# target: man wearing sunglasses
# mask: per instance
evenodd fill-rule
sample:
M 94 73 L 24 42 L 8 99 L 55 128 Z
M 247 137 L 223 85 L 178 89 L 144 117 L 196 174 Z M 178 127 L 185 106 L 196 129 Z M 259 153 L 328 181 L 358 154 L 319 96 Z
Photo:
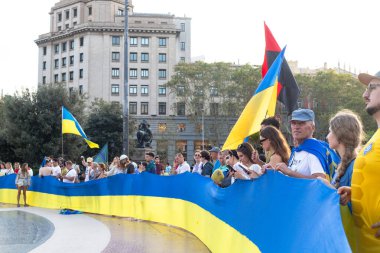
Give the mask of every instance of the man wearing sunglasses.
M 357 252 L 362 252 L 366 253 L 375 252 L 380 252 L 380 188 L 379 184 L 380 180 L 380 108 L 380 71 L 373 75 L 363 73 L 358 76 L 359 81 L 367 86 L 363 96 L 366 106 L 367 113 L 373 117 L 377 123 L 378 128 L 376 132 L 359 153 L 355 161 L 353 171 L 351 187 L 342 187 L 337 190 L 341 197 L 341 204 L 346 205 L 350 200 L 352 204 L 352 212 L 354 220 L 354 232 L 357 245 Z

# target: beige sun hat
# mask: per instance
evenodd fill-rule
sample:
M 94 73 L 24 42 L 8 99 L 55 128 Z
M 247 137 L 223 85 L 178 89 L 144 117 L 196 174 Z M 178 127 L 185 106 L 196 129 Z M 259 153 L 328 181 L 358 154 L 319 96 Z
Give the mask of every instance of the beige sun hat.
M 371 75 L 366 73 L 360 73 L 358 76 L 359 81 L 365 85 L 367 85 L 374 79 L 379 80 L 380 82 L 380 71 L 378 71 L 375 75 Z

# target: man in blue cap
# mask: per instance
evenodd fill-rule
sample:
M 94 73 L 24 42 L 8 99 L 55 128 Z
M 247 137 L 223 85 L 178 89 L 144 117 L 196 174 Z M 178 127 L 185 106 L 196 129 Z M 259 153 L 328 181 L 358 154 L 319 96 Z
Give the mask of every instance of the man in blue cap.
M 312 137 L 315 130 L 315 116 L 313 111 L 309 109 L 298 109 L 293 111 L 290 123 L 291 123 L 291 129 L 293 138 L 296 146 L 293 150 L 288 165 L 281 163 L 277 164 L 274 169 L 278 170 L 287 175 L 292 177 L 303 178 L 318 178 L 316 177 L 326 178 L 326 173 L 329 174 L 330 167 L 329 154 L 330 151 L 325 142 L 317 140 Z

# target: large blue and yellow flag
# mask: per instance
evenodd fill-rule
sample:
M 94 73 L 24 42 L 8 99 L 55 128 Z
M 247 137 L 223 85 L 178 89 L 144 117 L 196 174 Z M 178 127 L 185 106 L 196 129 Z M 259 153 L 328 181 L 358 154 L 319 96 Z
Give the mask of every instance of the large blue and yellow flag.
M 259 85 L 254 94 L 246 106 L 232 129 L 223 146 L 222 150 L 231 149 L 236 149 L 238 145 L 242 143 L 246 137 L 251 135 L 259 131 L 262 120 L 267 117 L 274 116 L 277 98 L 278 76 L 279 76 L 284 56 L 285 48 L 284 48 L 277 57 L 273 64 L 272 64 L 264 78 Z
M 62 106 L 62 134 L 72 134 L 82 136 L 85 140 L 91 149 L 92 148 L 99 148 L 99 145 L 95 143 L 90 141 L 87 137 L 82 128 L 74 117 L 66 108 Z
M 241 253 L 274 253 L 285 252 L 342 253 L 351 252 L 343 227 L 340 214 L 339 197 L 335 189 L 327 187 L 322 181 L 292 178 L 275 171 L 269 171 L 256 180 L 238 180 L 229 188 L 219 188 L 211 179 L 187 172 L 176 176 L 161 176 L 144 172 L 140 174 L 120 174 L 97 180 L 76 184 L 63 183 L 53 177 L 32 177 L 31 185 L 28 189 L 28 203 L 32 206 L 56 209 L 66 208 L 84 212 L 133 218 L 166 224 L 184 229 L 194 234 L 214 253 L 236 252 Z M 0 203 L 9 203 L 16 204 L 17 189 L 15 183 L 16 174 L 0 177 Z

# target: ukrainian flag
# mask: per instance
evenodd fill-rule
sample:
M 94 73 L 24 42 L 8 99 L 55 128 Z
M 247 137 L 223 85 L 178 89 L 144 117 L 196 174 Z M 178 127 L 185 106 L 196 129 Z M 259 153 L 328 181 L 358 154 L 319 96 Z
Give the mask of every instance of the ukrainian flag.
M 260 130 L 260 122 L 267 117 L 274 116 L 277 98 L 278 79 L 284 57 L 285 47 L 277 57 L 273 64 L 272 64 L 264 78 L 259 85 L 253 96 L 246 106 L 232 129 L 223 146 L 222 150 L 231 149 L 237 149 L 238 145 L 242 143 L 246 137 L 252 135 Z
M 89 140 L 88 139 L 82 128 L 74 117 L 66 108 L 62 106 L 62 134 L 72 134 L 82 136 L 85 140 L 91 149 L 92 148 L 99 148 L 99 145 Z

